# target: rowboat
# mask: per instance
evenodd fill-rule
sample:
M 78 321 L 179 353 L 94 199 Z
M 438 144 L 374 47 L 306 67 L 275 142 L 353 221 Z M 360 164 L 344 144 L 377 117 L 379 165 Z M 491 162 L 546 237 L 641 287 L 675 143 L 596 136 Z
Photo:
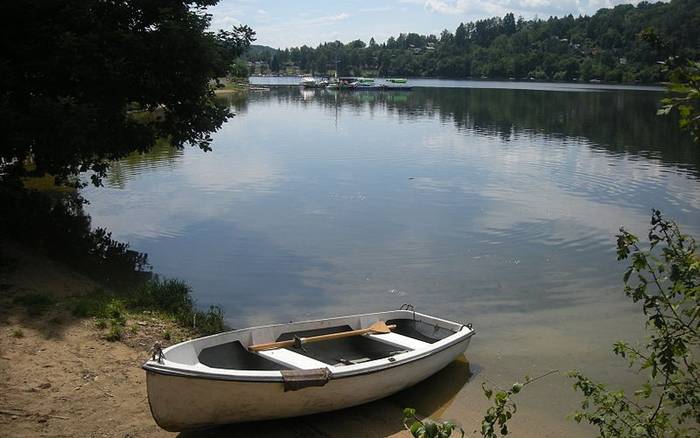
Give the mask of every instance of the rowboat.
M 241 329 L 183 342 L 164 349 L 156 348 L 153 355 L 143 366 L 147 375 L 147 392 L 152 415 L 159 426 L 169 431 L 179 431 L 231 423 L 291 417 L 346 408 L 379 399 L 413 385 L 442 369 L 465 351 L 474 332 L 471 326 L 449 321 L 408 310 L 391 311 Z

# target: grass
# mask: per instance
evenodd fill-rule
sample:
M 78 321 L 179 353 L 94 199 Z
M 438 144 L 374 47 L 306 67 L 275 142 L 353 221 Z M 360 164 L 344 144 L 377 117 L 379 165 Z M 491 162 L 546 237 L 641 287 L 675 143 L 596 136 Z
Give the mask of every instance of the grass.
M 17 328 L 12 331 L 12 337 L 17 338 L 22 338 L 24 337 L 24 333 L 22 329 Z
M 192 330 L 201 335 L 209 335 L 226 331 L 222 309 L 217 306 L 210 306 L 208 310 L 198 310 L 191 296 L 192 290 L 187 284 L 179 280 L 154 278 L 145 282 L 127 294 L 116 294 L 110 293 L 101 288 L 97 288 L 90 294 L 73 297 L 68 303 L 72 315 L 79 318 L 96 317 L 95 326 L 101 330 L 109 329 L 104 338 L 113 341 L 122 339 L 130 313 L 139 312 L 149 312 L 174 321 L 181 326 Z M 18 296 L 13 299 L 14 304 L 24 307 L 30 316 L 38 316 L 44 313 L 55 304 L 54 299 L 44 294 L 32 293 Z M 48 322 L 52 324 L 61 324 L 61 319 L 57 316 Z M 139 329 L 135 326 L 127 328 L 132 334 Z M 172 334 L 165 332 L 164 338 L 169 340 Z
M 55 177 L 51 175 L 46 175 L 39 177 L 25 177 L 21 178 L 24 188 L 33 190 L 37 190 L 45 192 L 73 193 L 77 190 L 74 185 L 67 184 L 63 184 L 59 185 L 55 183 Z M 72 184 L 76 184 L 76 181 L 71 181 Z
M 206 311 L 197 310 L 191 296 L 191 288 L 185 283 L 179 280 L 155 278 L 146 282 L 132 293 L 129 303 L 131 307 L 140 310 L 157 310 L 172 318 L 182 326 L 191 328 L 203 335 L 215 334 L 226 330 L 222 310 L 217 306 L 212 306 Z
M 114 342 L 122 339 L 123 335 L 123 333 L 122 326 L 112 321 L 112 324 L 110 329 L 106 335 L 105 334 L 105 338 L 107 341 Z
M 172 319 L 181 326 L 189 328 L 202 335 L 208 335 L 221 332 L 226 330 L 223 317 L 223 312 L 218 306 L 212 306 L 206 311 L 198 310 L 191 296 L 191 288 L 185 283 L 179 280 L 154 278 L 143 283 L 128 294 L 118 295 L 110 294 L 100 288 L 95 289 L 94 293 L 74 298 L 72 312 L 75 317 L 96 317 L 96 327 L 102 330 L 109 328 L 108 333 L 104 336 L 106 340 L 114 341 L 122 339 L 127 320 L 131 312 L 151 312 L 156 313 L 165 318 Z M 138 328 L 134 326 L 129 328 L 130 333 Z M 171 336 L 168 332 L 166 339 Z

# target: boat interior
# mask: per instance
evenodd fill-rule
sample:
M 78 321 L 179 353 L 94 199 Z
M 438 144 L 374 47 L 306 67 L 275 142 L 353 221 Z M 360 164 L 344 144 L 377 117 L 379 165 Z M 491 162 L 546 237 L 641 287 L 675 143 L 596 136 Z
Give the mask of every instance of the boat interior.
M 234 370 L 304 370 L 360 364 L 420 349 L 429 349 L 430 345 L 458 332 L 462 325 L 408 311 L 396 311 L 383 313 L 259 327 L 224 333 L 183 343 L 166 350 L 167 360 L 194 365 L 198 363 L 211 368 Z M 283 341 L 355 330 L 368 327 L 380 320 L 393 327 L 390 333 L 370 333 L 363 335 L 262 351 L 251 351 L 247 347 L 254 344 Z

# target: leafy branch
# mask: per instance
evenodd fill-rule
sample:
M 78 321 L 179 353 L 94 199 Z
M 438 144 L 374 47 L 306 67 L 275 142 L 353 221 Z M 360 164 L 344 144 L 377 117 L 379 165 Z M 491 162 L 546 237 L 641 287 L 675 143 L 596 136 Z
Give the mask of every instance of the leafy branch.
M 700 62 L 678 54 L 665 39 L 658 35 L 654 29 L 648 28 L 639 34 L 640 39 L 647 42 L 660 54 L 667 54 L 666 59 L 661 62 L 663 72 L 669 77 L 668 92 L 668 97 L 661 100 L 662 106 L 657 112 L 658 115 L 668 115 L 674 111 L 680 116 L 679 125 L 681 129 L 689 131 L 695 142 L 700 142 Z
M 453 432 L 457 429 L 461 432 L 461 437 L 464 438 L 464 430 L 451 421 L 436 422 L 428 418 L 422 420 L 417 417 L 416 410 L 412 408 L 405 408 L 403 411 L 403 423 L 405 428 L 411 433 L 414 438 L 447 438 L 451 437 Z
M 485 438 L 498 438 L 500 432 L 501 437 L 509 434 L 507 423 L 517 411 L 517 405 L 511 400 L 513 396 L 521 392 L 524 387 L 536 381 L 555 373 L 559 373 L 559 370 L 552 370 L 534 378 L 525 375 L 525 383 L 515 382 L 510 389 L 505 390 L 500 388 L 494 393 L 493 388 L 489 387 L 484 383 L 482 387 L 484 394 L 490 401 L 493 396 L 494 405 L 489 407 L 482 421 L 481 435 Z
M 534 378 L 526 376 L 524 383 L 515 382 L 510 389 L 503 389 L 494 384 L 497 390 L 482 384 L 483 393 L 490 401 L 493 397 L 494 406 L 489 407 L 482 422 L 481 436 L 485 438 L 497 438 L 509 434 L 507 423 L 517 411 L 517 406 L 512 400 L 513 396 L 519 393 L 526 386 L 552 374 L 560 372 L 558 370 L 552 370 Z M 465 433 L 463 429 L 451 421 L 437 422 L 428 418 L 421 419 L 417 417 L 415 409 L 406 407 L 403 412 L 403 425 L 411 433 L 414 438 L 450 438 L 455 430 L 459 430 L 463 438 Z
M 601 437 L 683 437 L 698 436 L 700 420 L 700 385 L 699 364 L 696 356 L 700 342 L 700 261 L 695 240 L 681 233 L 677 224 L 664 218 L 657 209 L 652 214 L 648 249 L 641 248 L 637 237 L 622 229 L 617 237 L 618 260 L 630 259 L 631 263 L 624 275 L 625 293 L 636 303 L 640 303 L 649 335 L 644 345 L 633 346 L 623 341 L 615 343 L 613 352 L 628 361 L 630 367 L 637 367 L 638 372 L 645 377 L 645 381 L 630 399 L 623 391 L 611 391 L 603 384 L 595 382 L 576 370 L 568 375 L 574 379 L 574 388 L 584 395 L 580 410 L 572 416 L 576 422 L 584 421 L 597 426 Z

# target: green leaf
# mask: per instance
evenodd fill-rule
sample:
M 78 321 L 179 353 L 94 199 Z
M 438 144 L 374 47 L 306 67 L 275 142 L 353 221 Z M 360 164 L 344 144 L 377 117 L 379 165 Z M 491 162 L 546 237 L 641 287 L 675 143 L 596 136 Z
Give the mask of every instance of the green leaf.
M 424 426 L 426 438 L 435 438 L 438 436 L 439 430 L 437 424 L 429 420 L 425 420 L 424 423 L 423 428 Z
M 403 414 L 404 418 L 408 419 L 415 418 L 416 410 L 413 408 L 406 408 L 403 410 Z
M 493 392 L 494 391 L 490 388 L 486 387 L 486 383 L 482 383 L 482 388 L 483 392 L 487 399 L 491 399 Z
M 423 432 L 423 425 L 419 422 L 414 422 L 411 426 L 409 430 L 411 433 L 415 438 L 419 438 Z

